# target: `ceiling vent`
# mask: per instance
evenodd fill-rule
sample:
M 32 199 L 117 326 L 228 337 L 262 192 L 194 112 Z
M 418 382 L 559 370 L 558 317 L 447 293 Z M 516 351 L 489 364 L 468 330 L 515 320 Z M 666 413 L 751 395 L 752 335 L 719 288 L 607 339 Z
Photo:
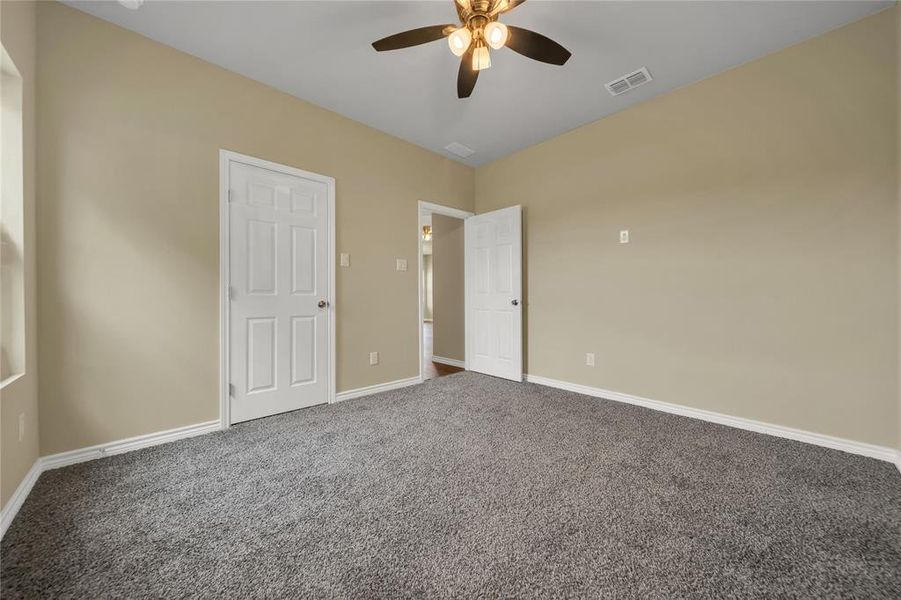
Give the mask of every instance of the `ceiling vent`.
M 604 86 L 613 97 L 624 93 L 634 88 L 649 82 L 652 78 L 646 67 L 644 67 L 639 70 L 635 71 L 608 83 Z
M 449 152 L 462 158 L 467 158 L 475 153 L 475 151 L 468 147 L 462 144 L 455 142 L 453 142 L 444 147 Z

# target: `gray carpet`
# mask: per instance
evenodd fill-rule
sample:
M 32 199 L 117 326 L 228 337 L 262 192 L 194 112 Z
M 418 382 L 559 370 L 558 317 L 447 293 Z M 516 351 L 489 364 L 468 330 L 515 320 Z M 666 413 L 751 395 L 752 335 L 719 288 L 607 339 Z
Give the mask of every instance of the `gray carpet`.
M 512 597 L 828 597 L 901 598 L 901 476 L 892 464 L 533 385 L 521 385 L 463 372 L 419 386 L 243 424 L 227 431 L 44 473 L 2 542 L 2 598 L 75 597 L 79 598 Z

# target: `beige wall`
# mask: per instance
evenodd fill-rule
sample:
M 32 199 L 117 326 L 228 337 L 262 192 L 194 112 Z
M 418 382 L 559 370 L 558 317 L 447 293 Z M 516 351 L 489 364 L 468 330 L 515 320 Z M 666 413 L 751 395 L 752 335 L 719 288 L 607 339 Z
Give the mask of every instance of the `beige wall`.
M 336 177 L 338 251 L 352 253 L 351 268 L 338 268 L 338 390 L 345 390 L 417 375 L 416 270 L 394 271 L 394 257 L 415 261 L 416 200 L 427 200 L 478 212 L 523 203 L 526 231 L 527 371 L 536 374 L 879 444 L 901 443 L 901 395 L 898 390 L 899 260 L 896 27 L 894 14 L 883 13 L 599 121 L 476 170 L 471 169 L 61 5 L 43 2 L 38 9 L 40 197 L 41 451 L 46 454 L 212 419 L 218 414 L 218 148 L 225 148 Z M 3 502 L 37 455 L 37 431 L 27 432 L 24 452 L 8 452 L 20 406 L 36 424 L 36 370 L 32 364 L 21 386 L 2 393 Z M 8 27 L 8 14 L 29 15 L 30 5 L 3 3 L 3 37 L 27 38 L 28 27 Z M 618 230 L 631 229 L 632 244 L 616 244 Z M 596 352 L 598 367 L 584 367 L 584 352 Z M 382 364 L 370 368 L 367 353 L 379 350 Z M 33 310 L 28 341 L 35 348 Z
M 351 254 L 351 267 L 337 269 L 338 391 L 418 375 L 417 269 L 395 272 L 395 256 L 416 264 L 417 201 L 425 199 L 471 211 L 474 194 L 472 169 L 57 3 L 41 3 L 38 10 L 40 178 L 39 305 L 41 324 L 41 451 L 47 454 L 218 418 L 218 150 L 224 148 L 335 177 L 337 192 L 337 249 Z M 368 366 L 368 352 L 379 351 L 381 365 Z
M 432 279 L 433 275 L 432 262 L 432 254 L 424 254 L 422 258 L 423 262 L 423 319 L 430 322 L 433 318 L 433 298 Z
M 896 28 L 896 62 L 895 66 L 897 82 L 897 124 L 896 147 L 897 167 L 895 172 L 898 197 L 898 214 L 899 218 L 898 225 L 898 265 L 899 269 L 898 276 L 899 291 L 898 302 L 899 315 L 898 324 L 898 334 L 899 344 L 901 344 L 901 8 L 897 3 L 894 9 Z M 897 433 L 897 446 L 899 450 L 898 464 L 901 469 L 901 346 L 899 348 L 898 378 Z
M 433 238 L 433 337 L 433 355 L 463 361 L 465 357 L 464 265 L 464 220 L 436 214 L 432 215 Z
M 37 339 L 35 268 L 35 106 L 36 8 L 34 2 L 0 2 L 0 38 L 23 79 L 23 129 L 24 221 L 25 347 L 25 374 L 0 390 L 0 506 L 5 504 L 39 455 L 38 420 Z M 25 428 L 22 442 L 18 437 L 18 415 L 25 415 Z
M 528 373 L 886 446 L 896 444 L 898 423 L 898 265 L 896 32 L 895 15 L 887 11 L 624 111 L 476 170 L 476 212 L 519 203 L 524 206 L 527 304 L 527 369 Z M 631 230 L 631 244 L 618 244 L 620 229 Z M 585 352 L 596 352 L 597 367 L 585 367 Z

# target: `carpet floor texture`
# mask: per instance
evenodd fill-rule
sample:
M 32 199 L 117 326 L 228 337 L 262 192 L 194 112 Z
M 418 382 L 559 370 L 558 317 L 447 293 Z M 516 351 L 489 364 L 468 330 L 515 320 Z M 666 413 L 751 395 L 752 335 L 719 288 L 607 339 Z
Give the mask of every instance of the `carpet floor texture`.
M 901 476 L 893 464 L 531 384 L 519 384 L 464 372 L 408 388 L 246 423 L 225 431 L 47 472 L 41 476 L 4 538 L 0 552 L 0 594 L 4 598 L 82 598 L 517 597 L 718 598 L 828 597 L 901 598 Z

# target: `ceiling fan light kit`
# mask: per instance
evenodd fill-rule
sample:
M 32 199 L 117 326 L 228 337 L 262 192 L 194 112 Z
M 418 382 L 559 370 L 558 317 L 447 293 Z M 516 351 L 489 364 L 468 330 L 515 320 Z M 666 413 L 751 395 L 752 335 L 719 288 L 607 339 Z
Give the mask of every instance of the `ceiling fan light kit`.
M 467 52 L 472 40 L 472 35 L 466 27 L 461 27 L 454 30 L 448 37 L 448 43 L 452 53 L 456 56 L 461 56 Z
M 522 4 L 526 0 L 453 0 L 461 25 L 434 25 L 406 31 L 376 41 L 372 45 L 375 50 L 380 52 L 410 47 L 446 38 L 451 52 L 461 58 L 457 85 L 459 98 L 468 98 L 473 91 L 479 71 L 490 68 L 491 62 L 489 48 L 496 50 L 506 47 L 531 59 L 560 66 L 566 63 L 572 54 L 558 43 L 538 33 L 518 27 L 508 26 L 498 21 L 498 17 Z
M 492 21 L 484 28 L 484 37 L 487 44 L 492 48 L 498 50 L 505 45 L 509 34 L 508 28 L 502 23 L 498 21 Z
M 483 45 L 479 45 L 473 52 L 472 59 L 472 64 L 471 66 L 472 70 L 477 71 L 490 68 L 491 64 L 489 51 L 487 47 Z

